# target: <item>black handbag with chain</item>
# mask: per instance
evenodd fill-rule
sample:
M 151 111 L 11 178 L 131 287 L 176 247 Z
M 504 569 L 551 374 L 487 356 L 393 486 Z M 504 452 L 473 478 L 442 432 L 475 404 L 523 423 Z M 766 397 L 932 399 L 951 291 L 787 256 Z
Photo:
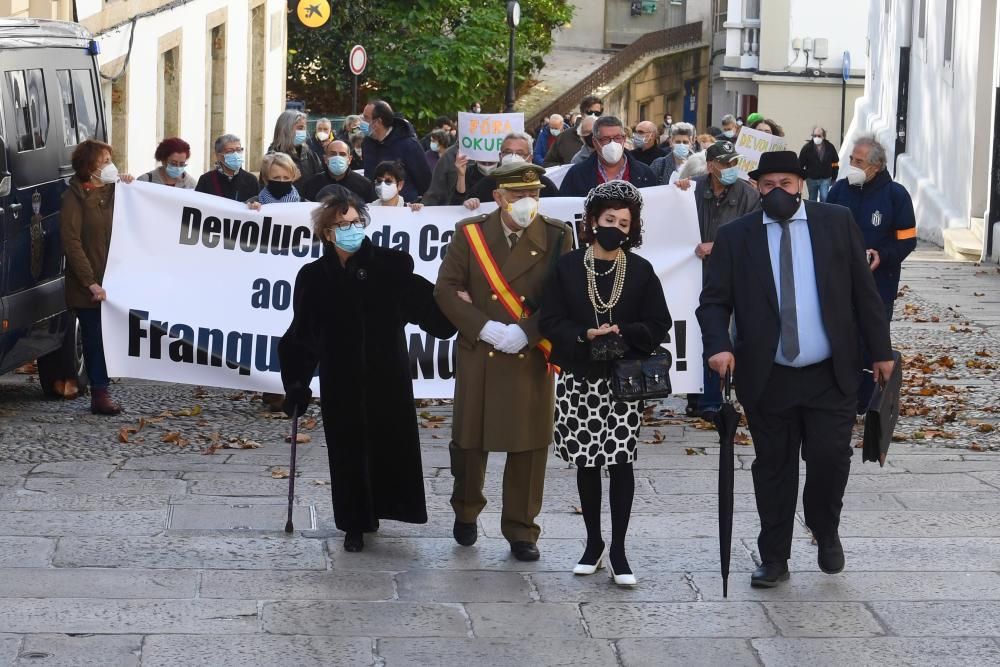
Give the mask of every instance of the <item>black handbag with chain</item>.
M 640 359 L 619 359 L 612 362 L 609 382 L 612 395 L 616 400 L 627 401 L 666 398 L 672 393 L 669 371 L 672 364 L 672 356 L 665 348 L 661 348 L 658 352 L 646 358 Z

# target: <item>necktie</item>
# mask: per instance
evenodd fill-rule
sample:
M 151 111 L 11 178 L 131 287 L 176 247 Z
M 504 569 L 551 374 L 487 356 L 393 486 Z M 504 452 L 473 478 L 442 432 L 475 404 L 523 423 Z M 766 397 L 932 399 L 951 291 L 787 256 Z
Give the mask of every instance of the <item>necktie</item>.
M 518 234 L 512 231 L 508 236 L 510 247 L 512 250 L 518 241 Z
M 800 351 L 797 324 L 797 318 L 791 237 L 789 226 L 792 221 L 782 221 L 781 226 L 780 251 L 780 308 L 781 344 L 783 356 L 791 362 L 798 357 Z

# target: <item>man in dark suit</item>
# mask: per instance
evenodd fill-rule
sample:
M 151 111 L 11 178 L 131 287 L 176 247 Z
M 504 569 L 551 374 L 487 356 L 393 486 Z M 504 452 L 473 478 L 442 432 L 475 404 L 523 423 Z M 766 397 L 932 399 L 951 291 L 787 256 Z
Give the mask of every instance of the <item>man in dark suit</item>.
M 844 568 L 844 556 L 838 532 L 843 496 L 849 476 L 856 395 L 862 363 L 859 338 L 871 349 L 876 381 L 888 380 L 893 366 L 887 320 L 866 259 L 862 238 L 847 208 L 802 200 L 803 172 L 794 151 L 763 153 L 758 169 L 748 175 L 758 182 L 762 208 L 719 228 L 697 314 L 703 333 L 705 356 L 711 368 L 721 376 L 734 371 L 737 395 L 746 412 L 756 454 L 752 472 L 761 528 L 758 544 L 762 565 L 751 576 L 751 586 L 772 587 L 787 579 L 798 488 L 799 447 L 807 466 L 803 495 L 805 519 L 818 544 L 819 569 L 831 575 Z M 735 314 L 735 345 L 730 337 L 730 317 Z

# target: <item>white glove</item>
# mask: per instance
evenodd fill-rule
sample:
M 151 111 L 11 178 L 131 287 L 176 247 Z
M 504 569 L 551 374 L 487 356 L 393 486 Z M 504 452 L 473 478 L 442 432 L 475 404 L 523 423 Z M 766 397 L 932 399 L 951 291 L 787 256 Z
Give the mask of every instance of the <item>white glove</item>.
M 479 335 L 479 339 L 484 341 L 494 346 L 498 346 L 505 334 L 507 326 L 500 322 L 491 320 L 486 323 Z
M 522 328 L 515 324 L 506 325 L 502 339 L 495 345 L 496 349 L 504 353 L 511 354 L 516 354 L 527 346 L 528 341 L 525 333 Z

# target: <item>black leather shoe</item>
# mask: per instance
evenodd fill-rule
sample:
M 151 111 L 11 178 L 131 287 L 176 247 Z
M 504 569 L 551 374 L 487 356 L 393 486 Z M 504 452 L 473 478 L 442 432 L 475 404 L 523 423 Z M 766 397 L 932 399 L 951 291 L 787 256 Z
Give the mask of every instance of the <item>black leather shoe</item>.
M 751 577 L 751 587 L 771 588 L 776 587 L 780 582 L 787 581 L 790 576 L 786 561 L 763 564 L 755 570 Z
M 840 572 L 844 569 L 845 563 L 845 558 L 843 548 L 838 533 L 834 532 L 832 536 L 821 540 L 817 538 L 818 550 L 818 563 L 820 570 L 827 574 L 835 574 Z
M 453 536 L 457 543 L 462 546 L 471 546 L 476 543 L 478 536 L 478 527 L 476 523 L 467 523 L 455 520 L 453 528 Z
M 520 561 L 537 561 L 540 557 L 540 552 L 535 544 L 526 541 L 511 542 L 511 550 L 515 558 Z
M 355 532 L 351 531 L 346 533 L 344 541 L 344 550 L 350 552 L 358 552 L 362 551 L 364 546 L 363 535 L 361 532 Z

